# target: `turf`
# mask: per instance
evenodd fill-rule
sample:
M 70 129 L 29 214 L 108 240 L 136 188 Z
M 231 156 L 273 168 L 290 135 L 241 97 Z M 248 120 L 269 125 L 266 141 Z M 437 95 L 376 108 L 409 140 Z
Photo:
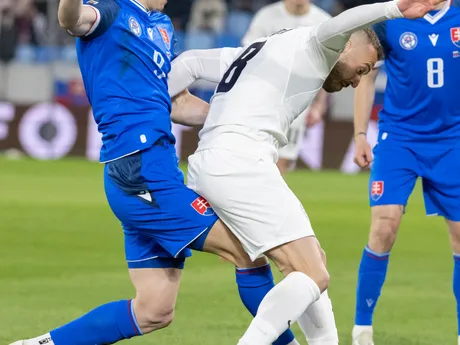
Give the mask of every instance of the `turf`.
M 119 224 L 112 214 L 106 202 L 103 190 L 101 165 L 77 160 L 42 162 L 29 160 L 13 161 L 0 158 L 0 344 L 7 344 L 11 341 L 44 333 L 102 303 L 132 296 L 133 290 L 129 282 L 123 255 L 122 235 Z M 411 345 L 454 344 L 456 340 L 455 302 L 451 292 L 452 258 L 443 221 L 439 218 L 425 217 L 422 196 L 418 185 L 403 221 L 397 244 L 392 254 L 388 278 L 377 311 L 375 322 L 377 345 Z M 328 254 L 328 264 L 332 279 L 329 292 L 333 302 L 342 344 L 350 344 L 350 333 L 353 322 L 356 274 L 362 250 L 367 240 L 369 209 L 367 205 L 367 175 L 348 176 L 333 172 L 316 173 L 300 171 L 290 174 L 287 178 L 289 184 L 304 204 L 318 237 Z M 186 265 L 174 322 L 170 328 L 145 337 L 130 340 L 130 344 L 166 344 L 235 345 L 251 319 L 238 299 L 232 266 L 208 255 L 195 255 Z M 299 340 L 304 344 L 301 333 L 294 327 Z

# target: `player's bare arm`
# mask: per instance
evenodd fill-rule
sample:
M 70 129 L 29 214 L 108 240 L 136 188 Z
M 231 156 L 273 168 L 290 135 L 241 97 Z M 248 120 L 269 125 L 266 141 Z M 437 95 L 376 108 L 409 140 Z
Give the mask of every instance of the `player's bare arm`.
M 209 109 L 209 105 L 208 103 L 193 95 L 186 89 L 177 95 L 172 99 L 172 105 L 171 120 L 175 123 L 184 125 L 189 126 L 196 126 L 203 125 L 208 113 Z
M 375 84 L 378 73 L 378 69 L 373 69 L 371 72 L 363 77 L 360 84 L 356 89 L 354 99 L 354 129 L 355 151 L 355 155 L 354 160 L 357 165 L 362 168 L 368 168 L 373 159 L 372 155 L 372 151 L 366 137 L 369 119 L 375 96 Z
M 60 26 L 65 29 L 74 36 L 85 36 L 96 26 L 100 16 L 97 9 L 88 5 L 83 5 L 81 0 L 61 0 L 59 5 L 58 16 Z
M 321 43 L 328 48 L 337 51 L 342 51 L 348 40 L 353 33 L 361 30 L 381 21 L 405 17 L 409 19 L 421 18 L 430 11 L 436 8 L 443 0 L 396 0 L 387 2 L 360 6 L 350 9 L 331 19 L 319 25 L 318 30 L 318 38 Z
M 241 48 L 219 48 L 221 49 L 197 50 L 191 50 L 183 53 L 173 61 L 171 71 L 168 75 L 168 88 L 170 96 L 174 97 L 178 94 L 192 85 L 197 80 L 204 80 L 209 82 L 218 83 L 227 69 L 231 64 L 236 56 L 241 52 Z

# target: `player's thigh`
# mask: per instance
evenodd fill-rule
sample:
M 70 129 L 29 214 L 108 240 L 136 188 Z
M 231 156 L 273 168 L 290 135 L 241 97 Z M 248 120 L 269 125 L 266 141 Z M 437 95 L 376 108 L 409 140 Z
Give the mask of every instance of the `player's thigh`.
M 132 283 L 136 291 L 136 296 L 133 302 L 133 311 L 135 314 L 138 325 L 143 332 L 165 327 L 171 323 L 174 316 L 174 311 L 181 278 L 181 269 L 173 268 L 142 268 L 138 269 L 130 269 L 129 272 Z
M 218 220 L 214 225 L 208 234 L 207 233 L 202 247 L 202 251 L 215 254 L 233 263 L 237 268 L 253 268 L 262 266 L 268 263 L 267 258 L 263 256 L 253 261 L 251 259 L 243 248 L 241 243 L 222 221 Z
M 288 187 L 282 178 L 275 164 L 271 161 L 251 155 L 244 155 L 225 150 L 206 150 L 194 154 L 189 160 L 189 183 L 199 193 L 206 197 L 219 217 L 242 244 L 244 249 L 249 255 L 253 261 L 268 250 L 281 244 L 314 234 L 307 216 L 300 202 Z
M 289 242 L 269 250 L 266 254 L 270 259 L 272 259 L 280 270 L 285 276 L 292 272 L 301 272 L 307 275 L 314 280 L 322 292 L 326 289 L 329 283 L 329 277 L 319 243 L 313 235 L 309 237 L 306 237 Z
M 419 153 L 425 157 L 424 164 L 423 187 L 425 202 L 425 206 L 427 215 L 437 215 L 442 216 L 451 221 L 456 222 L 460 221 L 460 174 L 457 172 L 460 171 L 460 148 L 452 148 L 440 149 L 433 148 L 424 150 Z
M 374 161 L 371 170 L 369 181 L 369 196 L 370 206 L 395 205 L 406 205 L 409 197 L 412 192 L 419 174 L 419 165 L 415 154 L 408 148 L 387 139 L 379 142 L 374 149 Z
M 184 185 L 182 174 L 177 166 L 177 160 L 173 148 L 164 151 L 155 150 L 132 156 L 107 164 L 105 171 L 105 186 L 107 198 L 114 213 L 124 226 L 126 235 L 127 231 L 133 237 L 138 236 L 143 238 L 149 237 L 172 257 L 184 257 L 189 256 L 190 252 L 187 248 L 194 240 L 211 227 L 217 221 L 217 217 L 207 202 L 193 191 Z

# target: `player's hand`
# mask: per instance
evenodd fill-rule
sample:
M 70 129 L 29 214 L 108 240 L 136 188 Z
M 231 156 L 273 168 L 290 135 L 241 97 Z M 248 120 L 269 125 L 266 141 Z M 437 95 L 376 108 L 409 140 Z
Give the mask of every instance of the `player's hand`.
M 323 118 L 325 113 L 324 109 L 321 109 L 323 108 L 318 106 L 316 107 L 312 107 L 309 111 L 306 118 L 306 124 L 307 128 L 309 128 L 321 122 Z
M 445 1 L 446 0 L 398 0 L 398 7 L 401 12 L 405 18 L 411 19 L 420 18 L 422 17 L 432 10 L 434 10 L 437 5 Z
M 373 159 L 372 151 L 370 146 L 366 139 L 366 136 L 362 134 L 355 135 L 355 148 L 354 161 L 359 167 L 363 169 L 365 168 L 369 168 L 371 163 L 372 163 Z

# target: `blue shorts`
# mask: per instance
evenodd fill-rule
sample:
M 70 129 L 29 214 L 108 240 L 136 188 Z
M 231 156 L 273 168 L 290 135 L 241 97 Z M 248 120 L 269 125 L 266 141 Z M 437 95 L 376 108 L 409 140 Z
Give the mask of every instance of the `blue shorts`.
M 418 177 L 422 178 L 425 207 L 427 215 L 438 215 L 453 221 L 460 221 L 460 163 L 460 147 L 442 147 L 429 144 L 424 145 L 420 144 L 412 145 L 388 139 L 380 141 L 374 149 L 374 161 L 371 171 L 369 183 L 370 206 L 388 205 L 392 204 L 405 206 L 412 191 Z
M 105 164 L 104 181 L 106 195 L 112 211 L 121 222 L 124 231 L 126 260 L 129 268 L 156 268 L 171 267 L 182 268 L 186 257 L 192 256 L 189 248 L 200 250 L 206 236 L 218 218 L 205 200 L 184 185 L 184 177 L 178 166 L 178 161 L 175 150 L 174 145 L 168 142 L 160 141 L 158 145 L 153 146 L 147 150 L 124 157 Z

